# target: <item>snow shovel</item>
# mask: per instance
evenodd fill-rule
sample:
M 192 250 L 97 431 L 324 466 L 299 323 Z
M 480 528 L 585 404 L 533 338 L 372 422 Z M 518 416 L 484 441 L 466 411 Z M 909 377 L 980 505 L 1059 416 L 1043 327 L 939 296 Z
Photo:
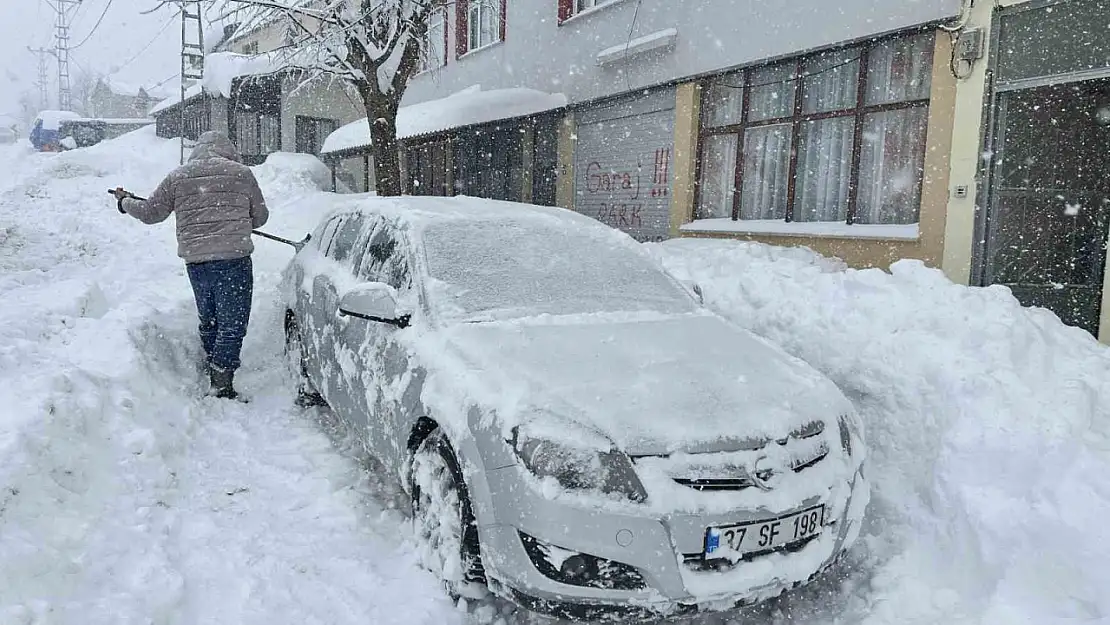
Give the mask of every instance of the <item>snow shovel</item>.
M 304 239 L 300 241 L 294 241 L 273 235 L 267 233 L 259 230 L 252 230 L 252 234 L 286 244 L 292 246 L 296 252 L 300 252 L 303 248 L 311 239 L 311 234 L 306 235 Z M 142 201 L 147 199 L 132 194 L 130 198 Z M 115 190 L 109 188 L 108 193 L 114 195 Z

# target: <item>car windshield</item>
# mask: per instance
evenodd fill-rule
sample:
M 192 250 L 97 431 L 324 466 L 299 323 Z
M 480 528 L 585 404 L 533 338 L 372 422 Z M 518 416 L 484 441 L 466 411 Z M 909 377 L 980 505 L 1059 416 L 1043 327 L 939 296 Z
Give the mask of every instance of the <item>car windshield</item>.
M 599 237 L 582 228 L 557 224 L 500 222 L 457 222 L 429 225 L 423 236 L 433 295 L 433 306 L 445 317 L 475 321 L 518 318 L 545 314 L 556 315 L 626 312 L 686 313 L 697 309 L 693 300 L 657 266 L 609 236 Z

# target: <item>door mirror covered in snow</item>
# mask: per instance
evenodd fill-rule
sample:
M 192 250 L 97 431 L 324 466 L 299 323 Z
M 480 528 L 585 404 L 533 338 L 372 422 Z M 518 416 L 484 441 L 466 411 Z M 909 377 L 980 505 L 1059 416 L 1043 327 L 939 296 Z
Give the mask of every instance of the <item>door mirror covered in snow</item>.
M 345 293 L 341 299 L 339 306 L 339 314 L 394 325 L 400 328 L 407 328 L 411 315 L 397 313 L 397 306 L 396 293 L 392 286 L 382 283 L 375 282 L 358 286 Z

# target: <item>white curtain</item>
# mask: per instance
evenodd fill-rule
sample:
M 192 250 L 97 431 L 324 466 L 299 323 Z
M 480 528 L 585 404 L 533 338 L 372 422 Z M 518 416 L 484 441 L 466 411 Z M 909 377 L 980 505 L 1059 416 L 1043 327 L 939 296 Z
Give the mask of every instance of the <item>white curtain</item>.
M 752 70 L 750 79 L 751 91 L 749 117 L 750 122 L 788 117 L 793 114 L 795 88 L 794 77 L 796 63 L 766 67 Z
M 786 214 L 791 136 L 791 124 L 778 124 L 748 129 L 745 136 L 743 182 L 740 218 L 752 220 L 763 219 L 784 219 Z
M 731 217 L 733 203 L 737 148 L 737 134 L 722 134 L 705 136 L 701 165 L 700 195 L 698 217 L 702 219 Z
M 712 85 L 705 100 L 706 111 L 705 122 L 708 127 L 717 127 L 738 124 L 742 121 L 743 103 L 743 75 L 723 77 Z
M 922 107 L 866 115 L 864 122 L 857 200 L 856 221 L 863 224 L 909 224 L 918 222 L 927 122 L 927 108 Z
M 930 90 L 933 56 L 934 37 L 930 34 L 909 38 L 896 39 L 882 43 L 871 50 L 868 62 L 867 83 L 865 104 L 873 105 L 922 99 L 928 99 Z
M 803 63 L 803 112 L 807 114 L 842 110 L 855 107 L 857 99 L 859 67 L 858 50 L 850 50 L 845 52 L 823 55 Z
M 802 123 L 797 170 L 796 194 L 794 212 L 794 221 L 845 221 L 847 217 L 847 202 L 849 190 L 855 116 L 847 116 Z

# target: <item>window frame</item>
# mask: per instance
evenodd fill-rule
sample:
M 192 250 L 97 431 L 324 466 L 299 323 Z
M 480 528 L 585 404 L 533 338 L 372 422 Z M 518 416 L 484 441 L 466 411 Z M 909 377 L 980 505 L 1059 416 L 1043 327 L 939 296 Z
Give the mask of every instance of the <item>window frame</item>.
M 701 214 L 703 193 L 702 172 L 708 138 L 723 135 L 737 136 L 730 220 L 736 222 L 748 221 L 740 218 L 742 206 L 745 159 L 745 141 L 748 130 L 789 123 L 790 144 L 787 174 L 787 191 L 784 223 L 794 223 L 799 179 L 798 163 L 803 130 L 807 122 L 841 118 L 853 118 L 853 139 L 845 220 L 826 223 L 857 223 L 860 173 L 863 145 L 863 132 L 868 116 L 879 113 L 917 109 L 926 110 L 926 128 L 933 86 L 924 97 L 877 104 L 867 104 L 869 63 L 872 52 L 880 46 L 897 40 L 927 37 L 935 51 L 936 31 L 922 29 L 902 32 L 863 43 L 840 47 L 740 69 L 710 77 L 701 83 L 701 101 L 698 125 L 698 155 L 695 176 L 696 194 L 692 213 L 694 220 L 709 219 Z M 855 51 L 850 62 L 858 61 L 854 106 L 834 110 L 804 113 L 804 94 L 807 62 L 819 61 L 827 55 Z M 740 122 L 710 127 L 707 103 L 713 92 L 713 87 L 729 77 L 741 80 L 743 101 Z M 793 82 L 793 109 L 790 115 L 750 121 L 752 87 L 781 84 Z M 792 65 L 791 78 L 781 82 L 752 84 L 753 73 L 763 69 Z M 925 154 L 927 148 L 927 131 L 919 149 Z M 923 185 L 924 175 L 923 170 L 916 184 Z
M 505 41 L 507 32 L 507 0 L 457 0 L 455 4 L 456 8 L 456 58 L 460 59 L 469 54 L 492 47 Z M 477 32 L 481 33 L 480 19 L 482 14 L 482 7 L 488 7 L 495 12 L 495 19 L 494 40 L 487 42 L 479 41 L 477 46 L 471 39 L 472 10 L 477 10 L 479 26 Z
M 557 0 L 558 4 L 558 22 L 561 24 L 579 15 L 587 14 L 600 9 L 608 5 L 622 1 L 620 0 Z M 590 3 L 590 6 L 580 7 L 583 2 Z
M 443 5 L 432 9 L 428 19 L 427 46 L 422 52 L 419 65 L 416 74 L 430 72 L 446 66 L 450 57 L 449 50 L 449 16 L 447 6 Z M 433 65 L 431 55 L 434 39 L 431 35 L 432 25 L 436 19 L 442 19 L 442 49 L 434 50 L 438 52 Z

